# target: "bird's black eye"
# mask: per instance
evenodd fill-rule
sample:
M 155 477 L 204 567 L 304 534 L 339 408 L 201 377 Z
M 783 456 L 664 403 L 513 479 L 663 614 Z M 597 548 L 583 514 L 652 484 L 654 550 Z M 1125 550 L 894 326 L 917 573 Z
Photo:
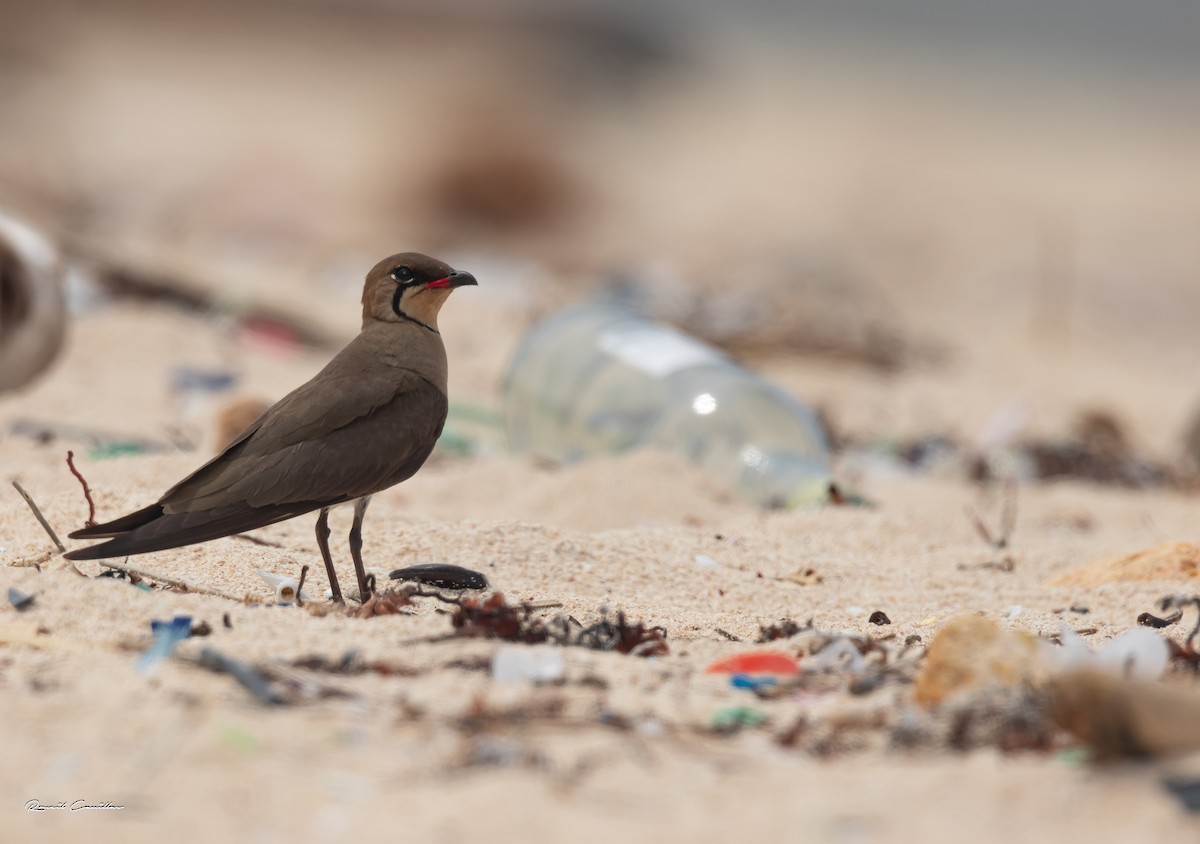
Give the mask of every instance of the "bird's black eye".
M 413 280 L 413 274 L 411 269 L 407 266 L 399 266 L 392 271 L 391 274 L 392 278 L 399 282 L 408 282 Z

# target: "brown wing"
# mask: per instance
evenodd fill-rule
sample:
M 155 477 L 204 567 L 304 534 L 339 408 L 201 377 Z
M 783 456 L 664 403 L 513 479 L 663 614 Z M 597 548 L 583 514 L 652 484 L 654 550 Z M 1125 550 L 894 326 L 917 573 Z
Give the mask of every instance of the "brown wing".
M 71 533 L 72 539 L 117 535 L 112 541 L 67 554 L 70 559 L 92 559 L 159 550 L 204 541 L 261 526 L 380 491 L 413 475 L 427 459 L 443 427 L 447 409 L 446 395 L 422 377 L 407 370 L 390 369 L 374 377 L 330 379 L 323 373 L 276 404 L 220 455 L 167 492 L 156 505 L 110 523 Z

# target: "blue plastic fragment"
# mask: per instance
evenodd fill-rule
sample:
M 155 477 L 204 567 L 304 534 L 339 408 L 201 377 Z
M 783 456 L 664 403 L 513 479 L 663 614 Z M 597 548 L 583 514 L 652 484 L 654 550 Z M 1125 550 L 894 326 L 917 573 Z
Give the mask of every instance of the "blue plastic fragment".
M 730 676 L 730 683 L 732 687 L 751 690 L 778 685 L 776 677 L 765 675 L 754 675 L 742 673 L 737 673 Z
M 237 374 L 226 370 L 208 370 L 187 366 L 173 368 L 171 377 L 173 389 L 177 391 L 220 392 L 232 389 L 237 384 L 238 378 Z
M 18 612 L 22 612 L 29 608 L 34 602 L 35 596 L 26 594 L 13 587 L 9 587 L 7 594 L 8 599 L 10 603 Z
M 179 642 L 191 636 L 192 617 L 176 615 L 171 621 L 152 620 L 150 625 L 155 638 L 150 647 L 139 658 L 136 669 L 141 673 L 147 673 L 160 661 L 172 655 Z

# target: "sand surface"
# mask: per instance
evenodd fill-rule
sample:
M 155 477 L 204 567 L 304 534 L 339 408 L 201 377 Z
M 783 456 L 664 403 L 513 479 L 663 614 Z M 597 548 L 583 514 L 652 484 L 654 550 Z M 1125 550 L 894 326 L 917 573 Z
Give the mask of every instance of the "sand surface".
M 561 601 L 561 612 L 591 621 L 603 606 L 668 629 L 670 654 L 650 660 L 570 647 L 562 684 L 498 683 L 489 677 L 496 641 L 445 639 L 451 625 L 438 602 L 423 599 L 409 614 L 357 619 L 198 594 L 142 590 L 54 557 L 35 567 L 4 568 L 4 584 L 38 596 L 29 611 L 0 610 L 4 824 L 14 840 L 151 841 L 168 829 L 186 840 L 549 840 L 672 840 L 953 841 L 1185 839 L 1198 828 L 1158 785 L 1163 773 L 1188 761 L 1095 769 L 1056 753 L 887 749 L 880 730 L 823 758 L 782 746 L 775 740 L 802 715 L 847 707 L 889 718 L 910 705 L 902 687 L 855 699 L 838 692 L 761 701 L 702 670 L 713 660 L 748 649 L 760 626 L 788 616 L 830 630 L 930 638 L 948 618 L 977 612 L 1015 629 L 1053 635 L 1063 623 L 1095 629 L 1093 643 L 1124 631 L 1162 595 L 1187 588 L 1186 580 L 1055 588 L 1049 581 L 1084 564 L 1171 540 L 1196 540 L 1195 500 L 1182 494 L 1060 483 L 1022 487 L 1010 571 L 961 567 L 995 559 L 962 512 L 970 504 L 996 523 L 1001 501 L 961 480 L 876 467 L 856 470 L 857 488 L 877 505 L 759 514 L 671 455 L 633 454 L 554 469 L 493 444 L 473 459 L 440 454 L 414 480 L 377 497 L 367 519 L 366 559 L 382 582 L 392 568 L 419 562 L 452 562 L 484 571 L 494 587 L 516 600 Z M 166 387 L 172 366 L 220 364 L 224 339 L 206 323 L 153 306 L 118 305 L 78 318 L 62 363 L 33 390 L 0 406 L 5 426 L 19 419 L 57 420 L 166 441 L 169 428 L 201 448 L 98 460 L 68 436 L 42 445 L 12 434 L 0 441 L 0 465 L 31 492 L 61 536 L 84 520 L 87 506 L 63 456 L 74 447 L 103 519 L 147 503 L 208 454 L 213 406 L 175 402 Z M 312 565 L 306 590 L 319 596 L 326 587 L 308 516 L 255 532 L 269 547 L 234 538 L 129 560 L 152 573 L 264 603 L 272 596 L 255 569 L 293 576 Z M 233 681 L 191 661 L 207 645 L 245 662 L 285 664 L 314 654 L 335 661 L 350 650 L 390 672 L 343 676 L 295 671 L 339 696 L 311 693 L 294 706 L 264 707 Z M 495 301 L 472 302 L 468 291 L 449 303 L 444 326 L 456 373 L 469 373 L 457 398 L 486 404 L 517 330 L 469 335 Z M 322 355 L 251 350 L 237 352 L 245 392 L 270 398 L 316 371 Z M 783 358 L 773 365 L 783 381 L 818 384 L 824 404 L 849 416 L 860 411 L 862 373 Z M 137 656 L 150 644 L 150 621 L 180 614 L 210 623 L 212 636 L 190 640 L 149 676 L 136 671 Z M 7 564 L 44 552 L 49 542 L 12 490 L 0 497 L 0 553 Z M 753 706 L 767 716 L 766 725 L 726 738 L 708 729 L 715 712 L 732 705 Z M 120 803 L 122 810 L 27 812 L 23 801 L 78 801 Z M 353 579 L 344 543 L 333 545 L 344 583 Z M 867 624 L 873 610 L 887 612 L 892 628 Z M 333 535 L 343 537 L 349 513 L 336 512 Z M 901 377 L 882 390 L 911 396 Z M 1087 616 L 1061 612 L 1082 604 Z
M 1195 491 L 1022 479 L 1008 548 L 985 544 L 964 511 L 969 506 L 996 530 L 1004 488 L 970 482 L 961 459 L 916 470 L 893 457 L 903 443 L 943 436 L 987 456 L 1020 439 L 1063 440 L 1089 412 L 1114 419 L 1137 457 L 1181 467 L 1183 434 L 1200 402 L 1197 86 L 1183 74 L 1160 82 L 1070 65 L 992 67 L 985 56 L 946 60 L 917 43 L 907 58 L 810 32 L 711 37 L 666 26 L 686 49 L 655 73 L 628 64 L 633 53 L 593 54 L 606 27 L 532 28 L 421 15 L 384 25 L 361 4 L 114 3 L 17 3 L 18 23 L 0 32 L 0 209 L 39 224 L 90 271 L 185 284 L 228 306 L 220 319 L 150 301 L 81 302 L 60 360 L 30 389 L 0 398 L 0 841 L 645 842 L 811 841 L 856 844 L 1200 841 L 1200 822 L 1161 786 L 1165 775 L 1200 775 L 1198 756 L 1094 765 L 1065 732 L 1043 750 L 892 745 L 900 726 L 943 717 L 914 707 L 911 684 L 895 680 L 856 696 L 838 674 L 829 685 L 764 700 L 704 668 L 755 646 L 760 627 L 788 617 L 830 631 L 927 646 L 952 618 L 976 614 L 1005 628 L 1048 638 L 1070 626 L 1093 648 L 1127 631 L 1165 595 L 1196 592 L 1194 573 L 1152 560 L 1130 580 L 1108 561 L 1168 543 L 1200 543 Z M 383 254 L 418 247 L 478 276 L 480 287 L 456 292 L 440 319 L 450 358 L 451 429 L 475 451 L 440 450 L 413 480 L 376 496 L 365 526 L 365 563 L 382 583 L 393 568 L 437 561 L 478 569 L 510 600 L 559 604 L 536 612 L 594 622 L 604 610 L 666 629 L 669 654 L 648 658 L 566 647 L 558 683 L 497 682 L 490 663 L 503 648 L 547 653 L 551 648 L 454 637 L 446 604 L 423 597 L 404 613 L 363 619 L 279 605 L 256 570 L 294 577 L 308 564 L 307 590 L 319 604 L 327 586 L 308 515 L 240 537 L 130 559 L 156 583 L 183 581 L 190 590 L 142 589 L 60 558 L 9 481 L 20 481 L 62 538 L 87 519 L 87 504 L 64 459 L 73 449 L 103 521 L 146 505 L 215 452 L 217 411 L 238 397 L 274 401 L 313 375 L 358 329 L 361 275 Z M 505 364 L 531 320 L 619 278 L 639 284 L 664 314 L 726 338 L 745 362 L 823 413 L 842 443 L 837 480 L 873 504 L 761 514 L 672 454 L 632 453 L 557 468 L 510 450 L 494 423 Z M 283 346 L 232 326 L 229 313 L 252 301 L 300 319 L 332 341 L 329 348 Z M 881 323 L 904 341 L 905 357 L 891 370 L 806 348 L 809 332 L 852 346 Z M 264 706 L 232 678 L 197 664 L 205 647 L 276 675 L 290 702 Z M 137 669 L 155 621 L 183 614 L 212 628 L 146 673 Z M 204 397 L 171 390 L 178 366 L 235 372 L 237 390 Z M 346 509 L 333 513 L 333 551 L 343 586 L 352 582 Z M 138 454 L 97 455 L 95 437 L 158 444 Z M 762 722 L 729 736 L 712 727 L 731 706 Z M 9 587 L 36 597 L 23 613 L 1 599 Z M 319 671 L 352 653 L 360 673 Z M 1162 633 L 1181 642 L 1194 616 Z M 793 655 L 796 639 L 769 645 Z

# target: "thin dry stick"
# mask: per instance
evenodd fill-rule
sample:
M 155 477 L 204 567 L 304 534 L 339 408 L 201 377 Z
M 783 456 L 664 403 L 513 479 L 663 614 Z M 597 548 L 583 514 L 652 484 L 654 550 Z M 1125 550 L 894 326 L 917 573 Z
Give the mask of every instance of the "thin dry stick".
M 41 512 L 39 508 L 28 493 L 21 486 L 18 481 L 13 480 L 12 485 L 18 491 L 32 511 L 36 518 L 55 545 L 60 553 L 64 553 L 66 549 L 57 536 Z
M 71 472 L 77 478 L 81 485 L 88 505 L 89 511 L 88 517 L 85 523 L 85 527 L 93 527 L 96 525 L 95 518 L 95 506 L 88 483 L 75 466 L 73 460 L 73 451 L 68 450 L 67 455 L 67 464 Z
M 128 575 L 135 575 L 142 578 L 181 588 L 189 592 L 204 594 L 220 597 L 240 603 L 244 603 L 244 598 L 233 595 L 219 590 L 196 586 L 181 580 L 167 577 L 131 567 L 99 561 L 100 565 L 106 568 L 124 572 Z

